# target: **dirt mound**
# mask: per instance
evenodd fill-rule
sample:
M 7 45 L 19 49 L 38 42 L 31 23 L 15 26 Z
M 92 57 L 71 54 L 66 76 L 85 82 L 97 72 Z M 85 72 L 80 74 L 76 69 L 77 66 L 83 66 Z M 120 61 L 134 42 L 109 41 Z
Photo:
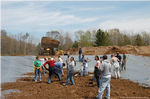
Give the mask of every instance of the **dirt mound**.
M 57 48 L 58 47 L 60 42 L 57 40 L 52 39 L 49 37 L 42 37 L 41 44 L 43 48 L 50 48 L 48 47 L 52 48 L 50 47 L 54 48 Z
M 110 54 L 118 52 L 121 53 L 126 51 L 117 46 L 114 46 L 112 47 L 105 52 L 104 54 Z
M 84 47 L 82 48 L 83 54 L 88 55 L 97 55 L 108 54 L 112 54 L 118 52 L 122 53 L 125 52 L 127 54 L 132 54 L 141 55 L 150 56 L 150 46 L 134 46 L 128 45 L 126 46 L 106 46 L 92 47 Z M 71 49 L 69 50 L 71 54 L 78 54 L 78 49 L 73 49 L 75 50 Z

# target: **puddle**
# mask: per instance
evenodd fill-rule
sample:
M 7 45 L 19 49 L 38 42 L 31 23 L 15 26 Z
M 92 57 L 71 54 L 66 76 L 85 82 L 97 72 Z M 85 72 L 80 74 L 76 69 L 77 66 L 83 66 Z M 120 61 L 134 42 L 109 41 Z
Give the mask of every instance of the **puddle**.
M 1 99 L 5 99 L 6 98 L 5 95 L 12 93 L 20 93 L 22 91 L 14 89 L 8 89 L 10 90 L 5 90 L 1 92 L 1 96 L 2 94 Z

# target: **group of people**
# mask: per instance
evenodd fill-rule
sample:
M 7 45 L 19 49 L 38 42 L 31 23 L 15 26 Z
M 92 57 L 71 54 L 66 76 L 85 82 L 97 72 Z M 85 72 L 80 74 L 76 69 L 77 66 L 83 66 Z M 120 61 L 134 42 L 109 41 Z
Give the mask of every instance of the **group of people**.
M 35 73 L 35 77 L 34 78 L 35 82 L 37 82 L 37 74 L 39 77 L 39 81 L 41 81 L 41 73 L 42 73 L 44 77 L 46 69 L 49 73 L 48 82 L 49 85 L 51 82 L 51 77 L 53 74 L 58 77 L 59 81 L 63 80 L 62 79 L 62 75 L 64 75 L 63 68 L 65 65 L 65 64 L 60 56 L 58 56 L 58 61 L 57 61 L 53 58 L 48 58 L 48 61 L 46 58 L 42 59 L 38 59 L 40 58 L 37 56 L 35 61 L 34 62 Z M 65 84 L 64 82 L 64 85 L 68 85 L 69 81 L 69 79 L 72 83 L 72 85 L 74 85 L 74 81 L 73 76 L 74 68 L 76 64 L 76 60 L 75 62 L 74 57 L 70 57 L 72 58 L 68 58 L 66 61 L 68 73 L 67 79 Z
M 103 57 L 95 56 L 95 58 L 96 62 L 94 70 L 94 75 L 93 80 L 97 79 L 96 80 L 98 88 L 98 93 L 97 97 L 98 99 L 102 99 L 102 96 L 105 89 L 106 89 L 105 98 L 108 99 L 110 98 L 110 82 L 111 78 L 112 68 L 114 69 L 114 74 L 116 79 L 119 78 L 120 78 L 120 72 L 124 70 L 126 70 L 126 56 L 124 52 L 123 55 L 123 60 L 120 54 L 119 53 L 118 51 L 115 56 L 113 53 L 111 56 L 110 62 L 109 59 L 108 61 L 107 55 L 101 56 Z
M 123 55 L 123 60 L 121 56 L 118 51 L 115 56 L 115 54 L 111 55 L 111 58 L 109 62 L 107 55 L 101 56 L 103 57 L 95 56 L 95 60 L 96 62 L 94 66 L 94 72 L 93 81 L 96 80 L 98 88 L 98 93 L 97 97 L 98 99 L 102 99 L 102 96 L 105 89 L 106 89 L 106 91 L 105 95 L 106 99 L 109 99 L 110 97 L 110 82 L 111 80 L 112 66 L 114 70 L 115 79 L 120 78 L 120 72 L 124 70 L 126 70 L 126 56 L 124 52 Z M 37 81 L 37 75 L 39 75 L 39 81 L 41 81 L 41 72 L 42 70 L 42 74 L 45 75 L 45 70 L 49 71 L 48 84 L 52 83 L 51 82 L 51 77 L 53 74 L 57 76 L 60 82 L 62 79 L 62 75 L 64 75 L 63 68 L 65 65 L 65 64 L 60 56 L 58 56 L 58 61 L 55 60 L 57 59 L 52 58 L 48 58 L 48 61 L 46 58 L 42 59 L 38 59 L 40 58 L 37 56 L 35 62 L 34 60 L 35 71 L 35 75 L 34 80 Z M 66 82 L 62 85 L 68 85 L 69 81 L 71 81 L 72 85 L 75 85 L 74 78 L 73 78 L 75 71 L 76 62 L 73 56 L 71 58 L 69 54 L 66 59 L 66 64 L 68 73 Z M 81 63 L 82 67 L 80 74 L 81 76 L 85 76 L 88 75 L 88 61 L 91 61 L 87 58 L 84 58 L 86 57 L 82 54 L 82 50 L 80 47 L 79 54 L 79 62 Z
M 110 85 L 111 77 L 112 69 L 113 67 L 115 78 L 117 78 L 115 79 L 120 78 L 120 72 L 123 72 L 121 71 L 126 70 L 126 63 L 127 59 L 124 51 L 123 54 L 123 59 L 119 53 L 118 51 L 116 54 L 112 54 L 111 57 L 110 62 L 108 59 L 107 55 L 101 56 L 103 57 L 95 56 L 95 59 L 96 63 L 94 67 L 94 72 L 93 81 L 95 81 L 96 80 L 98 88 L 98 93 L 97 97 L 98 99 L 102 99 L 102 95 L 103 95 L 105 88 L 106 90 L 105 97 L 106 99 L 110 99 Z M 82 55 L 82 50 L 80 47 L 79 52 L 79 61 L 86 64 L 88 67 L 87 60 L 88 59 L 85 59 L 84 55 Z M 85 67 L 87 67 L 83 65 L 83 69 Z M 82 56 L 82 58 L 80 57 Z

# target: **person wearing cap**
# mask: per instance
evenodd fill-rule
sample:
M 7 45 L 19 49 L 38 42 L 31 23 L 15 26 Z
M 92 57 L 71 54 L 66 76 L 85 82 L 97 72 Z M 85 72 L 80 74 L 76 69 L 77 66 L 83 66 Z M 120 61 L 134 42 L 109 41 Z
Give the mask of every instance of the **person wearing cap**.
M 107 57 L 105 54 L 103 57 L 103 63 L 102 61 L 100 68 L 101 74 L 101 78 L 100 82 L 101 80 L 100 86 L 98 90 L 98 92 L 97 99 L 102 99 L 102 95 L 103 95 L 105 89 L 106 89 L 105 98 L 106 99 L 110 99 L 110 88 L 111 74 L 111 65 L 109 61 L 108 62 Z
M 37 82 L 37 75 L 39 75 L 39 81 L 41 81 L 41 61 L 40 61 L 38 56 L 37 56 L 35 61 L 34 62 L 35 73 L 35 77 L 34 78 L 35 82 Z
M 55 64 L 55 62 L 53 58 L 49 58 L 51 59 L 44 63 L 44 65 L 45 69 L 49 71 L 49 73 L 48 84 L 52 83 L 51 82 L 51 75 L 54 74 L 58 77 L 59 81 L 61 80 L 61 76 L 59 72 L 58 73 L 58 69 L 56 69 L 54 62 Z M 46 64 L 50 65 L 49 66 L 49 68 L 46 67 Z

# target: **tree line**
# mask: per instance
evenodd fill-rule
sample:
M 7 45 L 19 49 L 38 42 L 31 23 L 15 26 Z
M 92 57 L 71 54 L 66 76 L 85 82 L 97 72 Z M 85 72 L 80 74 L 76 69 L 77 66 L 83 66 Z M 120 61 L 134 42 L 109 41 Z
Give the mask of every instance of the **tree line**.
M 145 32 L 135 33 L 123 33 L 119 31 L 121 30 L 117 29 L 113 29 L 106 31 L 105 31 L 101 29 L 96 30 L 98 31 L 94 30 L 90 31 L 88 30 L 85 32 L 80 30 L 80 31 L 75 32 L 76 37 L 76 41 L 73 43 L 73 47 L 77 47 L 81 46 L 79 47 L 94 46 L 109 46 L 114 45 L 123 46 L 127 45 L 140 46 L 146 46 L 150 45 L 150 33 Z
M 150 45 L 150 33 L 145 32 L 135 33 L 124 33 L 119 31 L 121 30 L 117 29 L 113 29 L 105 31 L 101 29 L 97 29 L 99 30 L 89 30 L 85 31 L 79 30 L 73 33 L 56 31 L 51 31 L 46 33 L 45 36 L 50 37 L 53 39 L 56 39 L 60 41 L 59 48 L 57 49 L 67 50 L 70 48 L 86 47 L 99 46 L 109 46 L 114 45 L 123 46 L 127 45 L 140 46 L 146 46 Z M 38 45 L 37 45 L 33 43 L 33 37 L 28 33 L 21 33 L 14 35 L 8 33 L 4 30 L 1 30 L 1 55 L 34 55 L 38 54 L 41 47 L 40 41 Z
M 32 39 L 33 41 L 33 38 L 28 34 L 30 33 L 26 33 L 24 34 L 20 33 L 16 35 L 13 35 L 8 33 L 4 30 L 1 30 L 1 55 L 36 55 L 38 52 L 37 46 L 34 44 L 33 43 Z

